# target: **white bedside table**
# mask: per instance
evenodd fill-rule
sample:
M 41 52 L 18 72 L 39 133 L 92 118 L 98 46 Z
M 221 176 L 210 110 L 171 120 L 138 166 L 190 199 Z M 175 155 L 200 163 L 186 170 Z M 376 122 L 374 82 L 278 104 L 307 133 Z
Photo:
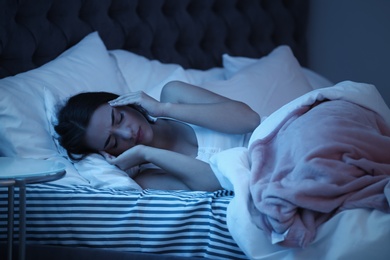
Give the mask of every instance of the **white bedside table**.
M 14 188 L 15 186 L 19 187 L 19 259 L 24 259 L 25 254 L 26 212 L 26 184 L 48 182 L 62 178 L 65 174 L 65 165 L 61 163 L 45 160 L 21 158 L 0 157 L 0 186 L 8 186 L 8 215 L 7 246 L 8 252 L 7 256 L 9 260 L 12 259 L 13 233 L 14 225 Z

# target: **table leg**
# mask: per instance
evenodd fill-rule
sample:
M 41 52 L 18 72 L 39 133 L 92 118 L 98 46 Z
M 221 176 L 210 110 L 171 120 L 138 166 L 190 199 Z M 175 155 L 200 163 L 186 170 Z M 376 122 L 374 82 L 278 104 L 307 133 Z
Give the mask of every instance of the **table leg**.
M 26 188 L 25 183 L 24 181 L 20 181 L 18 182 L 19 190 L 19 260 L 24 260 L 25 258 L 25 251 L 26 231 Z
M 7 258 L 8 260 L 12 260 L 12 254 L 13 240 L 13 236 L 14 216 L 14 186 L 12 185 L 8 187 L 8 219 L 7 238 L 7 242 L 8 240 L 7 247 Z

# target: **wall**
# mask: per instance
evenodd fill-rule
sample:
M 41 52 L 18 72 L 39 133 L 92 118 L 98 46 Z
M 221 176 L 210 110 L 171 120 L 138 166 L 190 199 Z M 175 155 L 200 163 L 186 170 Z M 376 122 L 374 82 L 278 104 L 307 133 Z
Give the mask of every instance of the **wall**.
M 309 57 L 308 67 L 326 77 L 336 83 L 345 80 L 349 80 L 374 84 L 379 90 L 389 107 L 390 105 L 390 0 L 311 0 L 311 14 L 309 18 L 308 34 L 309 38 Z

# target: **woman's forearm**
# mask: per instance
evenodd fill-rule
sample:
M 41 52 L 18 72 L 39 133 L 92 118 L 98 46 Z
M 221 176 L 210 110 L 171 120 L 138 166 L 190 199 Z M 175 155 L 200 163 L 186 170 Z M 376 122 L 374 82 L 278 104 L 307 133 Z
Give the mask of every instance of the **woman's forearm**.
M 247 104 L 227 98 L 210 91 L 182 82 L 174 81 L 166 84 L 163 89 L 161 94 L 160 107 L 161 116 L 169 117 L 189 123 L 222 132 L 234 134 L 241 134 L 251 132 L 260 124 L 260 118 L 258 114 L 250 108 Z
M 143 152 L 146 161 L 154 164 L 179 179 L 192 190 L 197 190 L 214 191 L 222 188 L 221 187 L 218 181 L 209 164 L 191 157 L 178 153 L 166 150 L 150 147 L 145 146 Z
M 224 101 L 226 102 L 203 104 L 194 104 L 172 103 L 165 103 L 164 116 L 177 119 L 188 123 L 198 125 L 203 127 L 221 132 L 233 134 L 241 134 L 251 132 L 259 125 L 260 121 L 259 115 L 253 111 L 246 105 L 240 102 L 236 102 Z

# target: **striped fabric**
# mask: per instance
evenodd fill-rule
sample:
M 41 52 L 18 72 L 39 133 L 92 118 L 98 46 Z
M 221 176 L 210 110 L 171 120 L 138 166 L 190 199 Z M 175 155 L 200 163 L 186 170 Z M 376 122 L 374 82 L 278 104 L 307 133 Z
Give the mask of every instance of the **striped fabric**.
M 80 247 L 104 248 L 109 249 L 199 257 L 206 257 L 216 259 L 247 259 L 230 235 L 226 223 L 226 208 L 233 194 L 229 191 L 203 192 L 147 190 L 135 191 L 102 190 L 84 186 L 70 188 L 51 184 L 41 184 L 27 186 L 27 243 L 47 244 Z M 3 187 L 0 191 L 0 242 L 6 242 L 7 206 L 7 189 Z M 16 208 L 14 212 L 18 213 L 18 193 L 16 189 Z M 16 224 L 18 224 L 18 215 L 16 215 Z M 15 237 L 19 236 L 15 228 Z

